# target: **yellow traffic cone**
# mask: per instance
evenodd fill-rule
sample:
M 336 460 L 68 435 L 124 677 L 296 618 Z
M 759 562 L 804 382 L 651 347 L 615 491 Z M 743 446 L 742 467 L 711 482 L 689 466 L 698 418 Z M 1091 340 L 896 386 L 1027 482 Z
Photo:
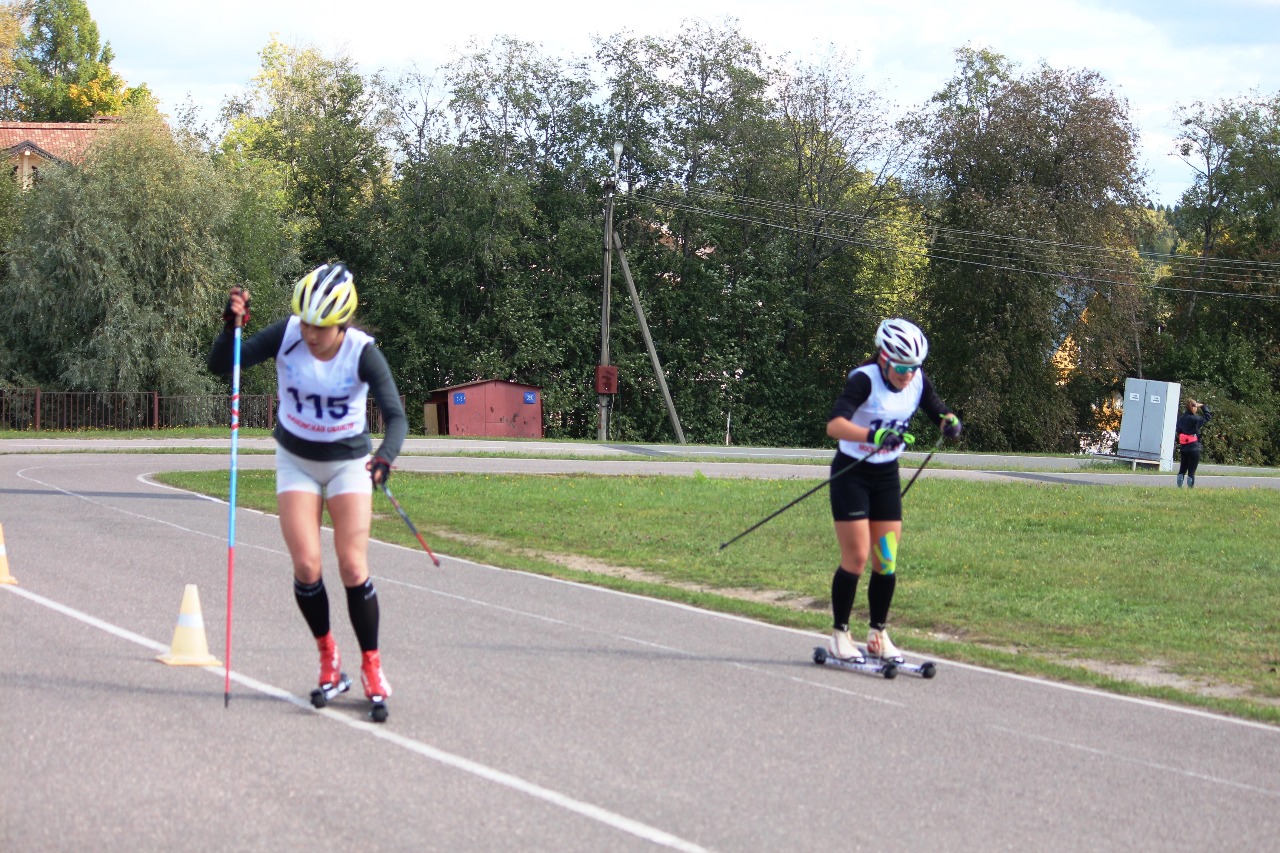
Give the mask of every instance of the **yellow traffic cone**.
M 189 583 L 185 588 L 177 624 L 173 636 L 170 651 L 166 654 L 158 656 L 157 660 L 170 665 L 186 665 L 199 666 L 220 665 L 219 661 L 209 653 L 199 601 L 197 586 Z
M 8 584 L 15 585 L 18 583 L 16 579 L 10 575 L 7 554 L 5 546 L 2 525 L 0 525 L 0 585 Z

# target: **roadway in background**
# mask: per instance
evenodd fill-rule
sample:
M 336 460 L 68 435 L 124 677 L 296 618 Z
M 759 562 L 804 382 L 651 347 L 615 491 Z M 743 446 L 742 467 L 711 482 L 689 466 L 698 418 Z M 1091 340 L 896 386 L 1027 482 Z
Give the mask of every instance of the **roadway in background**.
M 700 471 L 704 476 L 824 479 L 830 474 L 826 466 L 834 454 L 831 449 L 774 448 L 703 445 L 635 444 L 521 440 L 409 437 L 395 466 L 405 470 L 428 472 L 652 474 L 690 475 Z M 1129 472 L 1104 467 L 1105 460 L 1087 456 L 1071 457 L 939 452 L 933 458 L 920 476 L 991 480 L 1015 480 L 1070 484 L 1122 484 L 1152 486 L 1176 486 L 1176 472 L 1157 472 L 1150 466 Z M 38 436 L 30 438 L 0 440 L 0 453 L 20 453 L 158 450 L 169 452 L 185 448 L 229 451 L 229 439 L 82 439 Z M 1280 469 L 1201 464 L 1196 487 L 1280 488 Z M 248 455 L 274 450 L 275 441 L 268 437 L 241 438 L 238 447 Z M 917 465 L 927 457 L 927 450 L 904 453 L 905 465 Z

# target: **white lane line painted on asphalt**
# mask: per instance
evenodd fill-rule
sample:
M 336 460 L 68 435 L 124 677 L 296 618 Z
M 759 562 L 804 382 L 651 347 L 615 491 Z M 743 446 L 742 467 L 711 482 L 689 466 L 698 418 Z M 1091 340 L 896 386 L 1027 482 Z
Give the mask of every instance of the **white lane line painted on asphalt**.
M 816 681 L 791 675 L 780 676 L 760 666 L 740 662 L 719 660 L 735 668 L 772 678 L 780 678 L 796 683 L 828 690 L 848 696 L 897 707 L 908 707 L 905 703 L 842 688 Z M 693 652 L 623 635 L 613 635 L 580 627 L 579 630 L 611 636 L 632 643 L 687 657 L 692 660 L 705 660 L 705 657 Z
M 1195 708 L 1174 705 L 1156 700 L 1133 696 L 1110 693 L 1093 688 L 1060 682 L 1047 681 L 1029 676 L 989 669 L 975 665 L 951 661 L 946 661 L 947 665 L 988 675 L 993 675 L 1045 687 L 1050 687 L 1100 698 L 1130 703 L 1149 708 L 1192 716 L 1216 722 L 1230 724 L 1265 731 L 1274 735 L 1280 735 L 1280 727 L 1272 724 L 1221 715 Z M 941 657 L 934 660 L 942 663 Z
M 27 475 L 27 472 L 47 468 L 55 468 L 60 466 L 37 466 L 20 470 L 15 473 L 20 478 L 44 486 L 66 495 L 127 516 L 157 523 L 198 536 L 224 542 L 228 540 L 226 534 L 220 535 L 194 529 L 152 516 L 133 512 L 92 498 L 82 494 L 37 479 Z M 278 555 L 288 556 L 286 551 L 247 543 L 237 543 L 237 545 Z M 226 505 L 228 502 L 191 492 L 187 492 L 203 499 Z M 259 515 L 268 515 L 256 510 L 240 508 L 238 511 L 252 512 Z
M 381 583 L 408 588 L 484 608 L 492 609 L 519 617 L 572 628 L 580 632 L 598 635 L 686 657 L 692 660 L 707 660 L 698 653 L 628 636 L 590 628 L 549 617 L 435 589 L 423 585 L 382 576 L 374 576 Z M 719 661 L 737 668 L 771 678 L 777 678 L 877 703 L 898 707 L 908 707 L 904 703 L 791 675 L 781 676 L 763 667 L 731 661 Z M 596 588 L 584 585 L 587 590 Z M 640 597 L 644 601 L 652 600 Z
M 1217 714 L 1196 708 L 1174 705 L 1156 700 L 1107 692 L 1092 688 L 1060 682 L 1045 680 L 940 658 L 932 658 L 935 662 L 992 676 L 1016 680 L 1046 688 L 1070 691 L 1102 699 L 1129 703 L 1152 709 L 1192 716 L 1216 722 L 1256 729 L 1280 735 L 1280 727 L 1265 723 Z M 564 579 L 498 567 L 440 553 L 441 558 L 460 564 L 495 572 L 520 574 L 525 577 L 605 594 L 620 596 L 656 605 L 680 609 L 711 617 L 797 634 L 812 639 L 825 639 L 825 635 L 819 635 L 807 630 L 773 625 L 733 614 L 719 613 L 679 602 L 669 601 Z M 218 539 L 222 538 L 149 516 L 130 512 L 24 475 L 25 471 L 54 466 L 39 466 L 16 472 L 20 477 L 106 508 L 141 519 L 154 521 L 202 536 Z M 418 553 L 417 549 L 370 539 L 371 543 Z M 414 586 L 385 576 L 375 576 L 379 581 Z M 275 554 L 284 554 L 277 549 L 253 545 L 247 546 Z M 443 595 L 447 594 L 421 586 L 423 590 Z M 225 505 L 226 501 L 207 498 Z M 802 683 L 819 683 L 802 680 Z M 557 621 L 542 616 L 547 621 Z
M 386 577 L 370 574 L 381 583 L 392 585 L 405 586 L 415 590 L 427 592 L 440 597 L 494 610 L 516 616 L 546 623 L 568 627 L 577 627 L 563 620 L 472 598 Z M 414 549 L 404 548 L 415 553 L 421 553 Z
M 706 853 L 707 848 L 638 821 L 536 784 L 519 777 L 395 733 L 381 724 L 354 719 L 331 709 L 314 709 L 309 702 L 280 688 L 233 671 L 230 678 L 244 687 L 319 714 L 332 721 L 346 725 L 428 759 L 564 809 L 654 844 L 688 853 Z M 60 603 L 18 587 L 6 585 L 3 589 L 95 628 L 155 651 L 168 651 L 167 646 Z M 219 666 L 198 667 L 219 677 L 225 677 L 225 669 Z
M 1192 716 L 1220 723 L 1257 729 L 1280 736 L 1280 726 L 1251 720 L 1227 716 L 1195 708 L 1175 705 L 1156 700 L 1107 692 L 1093 688 L 1061 682 L 1051 681 L 955 661 L 939 657 L 929 657 L 933 662 L 990 676 L 1016 680 L 1046 688 L 1075 692 L 1101 699 L 1124 702 L 1162 711 Z M 567 585 L 600 593 L 625 597 L 659 606 L 681 609 L 705 616 L 752 625 L 760 628 L 797 634 L 815 640 L 825 640 L 827 635 L 804 629 L 775 625 L 732 614 L 708 610 L 680 602 L 648 597 L 629 592 L 549 576 L 503 568 L 455 557 L 448 557 L 453 562 L 491 571 L 517 573 L 539 581 Z M 390 543 L 379 543 L 393 547 L 414 550 L 410 548 Z M 379 577 L 380 580 L 396 583 L 392 578 Z M 903 649 L 904 653 L 911 654 L 909 649 Z
M 159 643 L 148 638 L 107 622 L 75 609 L 16 586 L 6 586 L 5 589 L 29 600 L 117 637 L 145 647 L 153 651 L 164 652 L 170 651 L 168 645 Z M 224 671 L 219 667 L 203 667 L 220 674 Z
M 1105 758 L 1208 782 L 1280 798 L 1280 791 L 1269 789 L 1180 768 L 1121 755 L 1109 750 L 1104 750 L 999 726 L 991 725 L 991 729 L 1002 733 L 1096 755 Z

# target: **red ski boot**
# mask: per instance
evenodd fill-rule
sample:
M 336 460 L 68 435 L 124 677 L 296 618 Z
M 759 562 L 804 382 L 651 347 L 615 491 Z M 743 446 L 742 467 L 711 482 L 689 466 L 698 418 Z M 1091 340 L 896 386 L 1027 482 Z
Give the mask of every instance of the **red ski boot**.
M 350 679 L 341 671 L 340 656 L 331 632 L 315 640 L 320 654 L 319 686 L 311 694 L 310 699 L 315 708 L 324 708 L 330 699 L 348 690 L 351 684 Z
M 391 694 L 391 688 L 382 671 L 379 650 L 371 650 L 363 653 L 361 671 L 362 681 L 365 693 L 371 704 L 370 715 L 374 722 L 386 722 L 388 712 L 385 701 Z

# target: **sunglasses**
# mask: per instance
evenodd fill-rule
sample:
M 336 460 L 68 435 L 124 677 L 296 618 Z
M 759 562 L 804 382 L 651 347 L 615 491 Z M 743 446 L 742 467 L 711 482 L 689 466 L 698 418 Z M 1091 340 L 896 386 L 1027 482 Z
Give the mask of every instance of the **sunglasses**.
M 901 364 L 890 362 L 890 366 L 895 373 L 904 375 L 919 370 L 920 366 L 918 365 L 913 365 Z

